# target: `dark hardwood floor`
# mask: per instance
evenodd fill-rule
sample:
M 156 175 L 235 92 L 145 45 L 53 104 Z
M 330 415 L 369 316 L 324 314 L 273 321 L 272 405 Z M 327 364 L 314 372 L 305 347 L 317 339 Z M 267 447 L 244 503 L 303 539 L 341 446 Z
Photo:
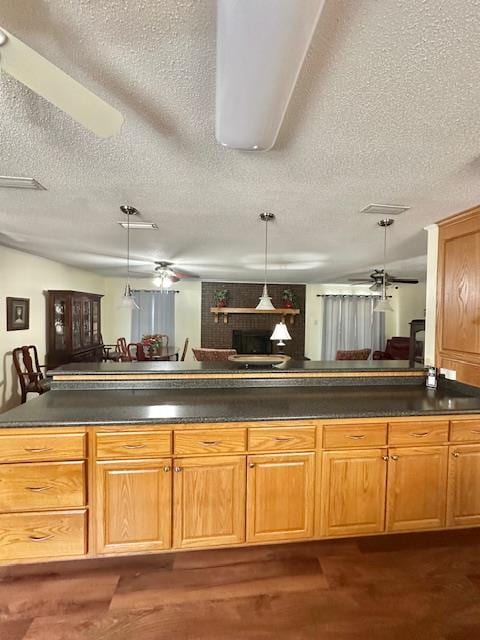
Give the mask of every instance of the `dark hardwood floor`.
M 0 640 L 207 640 L 266 639 L 285 640 L 476 640 L 480 638 L 480 530 L 431 533 L 233 549 L 0 568 Z

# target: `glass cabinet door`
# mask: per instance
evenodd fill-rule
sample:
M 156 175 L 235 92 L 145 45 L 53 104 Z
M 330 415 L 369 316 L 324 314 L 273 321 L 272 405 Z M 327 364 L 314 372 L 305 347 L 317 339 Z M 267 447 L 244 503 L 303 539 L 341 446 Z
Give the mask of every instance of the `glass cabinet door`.
M 100 303 L 97 299 L 92 302 L 92 340 L 93 344 L 100 344 Z
M 92 343 L 92 304 L 91 300 L 83 298 L 82 303 L 82 340 L 83 346 L 90 346 Z
M 72 304 L 72 349 L 78 349 L 82 347 L 81 325 L 82 307 L 82 303 L 80 299 L 74 298 Z
M 55 297 L 53 304 L 54 341 L 55 350 L 65 350 L 66 346 L 66 313 L 67 303 L 65 298 L 61 297 Z

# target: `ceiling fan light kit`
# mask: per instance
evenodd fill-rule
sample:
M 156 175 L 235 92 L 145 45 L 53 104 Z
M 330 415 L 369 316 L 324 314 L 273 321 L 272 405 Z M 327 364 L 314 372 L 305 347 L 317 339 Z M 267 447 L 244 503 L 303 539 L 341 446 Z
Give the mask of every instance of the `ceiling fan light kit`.
M 216 140 L 225 147 L 244 150 L 263 151 L 271 149 L 275 143 L 289 102 L 319 19 L 325 0 L 217 0 L 216 128 Z
M 118 133 L 122 126 L 124 119 L 121 113 L 50 62 L 45 58 L 4 29 L 0 27 L 0 69 L 20 82 L 67 114 L 83 126 L 102 138 L 108 138 Z
M 256 307 L 257 310 L 274 310 L 275 308 L 271 302 L 271 298 L 268 293 L 267 282 L 268 258 L 268 223 L 274 220 L 276 216 L 272 213 L 264 212 L 260 214 L 260 220 L 265 223 L 265 242 L 264 265 L 264 284 L 262 294 Z

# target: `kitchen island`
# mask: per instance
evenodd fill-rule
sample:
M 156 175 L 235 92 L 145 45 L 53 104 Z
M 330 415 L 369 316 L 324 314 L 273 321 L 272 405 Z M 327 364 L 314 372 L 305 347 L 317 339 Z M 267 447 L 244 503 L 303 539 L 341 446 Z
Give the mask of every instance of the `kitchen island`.
M 227 546 L 331 537 L 476 526 L 480 525 L 480 394 L 477 389 L 442 380 L 437 391 L 424 388 L 424 371 L 392 361 L 373 363 L 289 363 L 283 371 L 239 369 L 228 364 L 136 363 L 93 365 L 69 365 L 53 372 L 53 391 L 0 416 L 0 561 L 6 563 Z

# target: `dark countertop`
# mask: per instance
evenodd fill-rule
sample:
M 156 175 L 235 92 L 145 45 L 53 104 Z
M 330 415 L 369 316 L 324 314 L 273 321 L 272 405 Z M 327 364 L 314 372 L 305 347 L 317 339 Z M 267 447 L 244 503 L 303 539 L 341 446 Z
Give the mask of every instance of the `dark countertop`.
M 417 365 L 411 368 L 408 361 L 395 360 L 339 361 L 306 361 L 290 360 L 279 368 L 273 367 L 242 366 L 228 362 L 195 362 L 191 363 L 162 361 L 158 362 L 131 362 L 69 363 L 48 372 L 48 376 L 57 375 L 88 375 L 130 373 L 192 374 L 199 373 L 214 373 L 249 372 L 277 373 L 288 372 L 339 372 L 343 373 L 351 371 L 356 372 L 395 372 L 420 371 L 424 369 L 423 365 Z
M 437 390 L 430 390 L 419 384 L 410 386 L 403 385 L 344 387 L 307 387 L 212 389 L 122 390 L 76 391 L 58 390 L 47 393 L 15 409 L 0 415 L 0 427 L 73 425 L 139 423 L 225 422 L 288 419 L 356 418 L 380 416 L 412 416 L 475 413 L 480 413 L 480 393 L 467 392 L 461 384 L 443 385 Z

